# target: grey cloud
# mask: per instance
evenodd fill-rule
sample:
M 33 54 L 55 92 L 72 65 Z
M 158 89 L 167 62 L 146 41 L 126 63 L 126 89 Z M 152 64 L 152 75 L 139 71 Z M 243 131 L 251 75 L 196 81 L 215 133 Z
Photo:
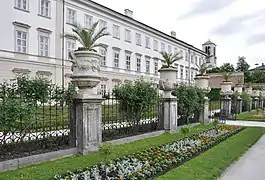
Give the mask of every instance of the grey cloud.
M 249 37 L 247 41 L 247 42 L 249 45 L 253 45 L 261 43 L 265 43 L 265 32 L 263 33 L 255 34 Z
M 196 2 L 193 6 L 191 10 L 184 14 L 178 17 L 179 20 L 189 18 L 196 15 L 208 14 L 214 12 L 216 12 L 225 8 L 228 6 L 229 6 L 235 2 L 237 1 L 235 0 L 201 0 L 197 2 Z
M 262 9 L 262 10 L 255 12 L 254 13 L 241 16 L 233 17 L 229 19 L 225 23 L 218 26 L 211 31 L 213 34 L 227 36 L 225 35 L 230 35 L 238 33 L 242 31 L 245 27 L 244 23 L 251 20 L 251 21 L 257 18 L 262 19 L 262 17 L 265 17 L 265 9 Z

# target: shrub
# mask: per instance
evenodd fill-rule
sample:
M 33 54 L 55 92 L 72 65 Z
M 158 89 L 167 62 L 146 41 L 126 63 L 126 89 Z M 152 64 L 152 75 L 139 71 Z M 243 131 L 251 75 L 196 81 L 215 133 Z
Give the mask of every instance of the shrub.
M 196 115 L 200 114 L 199 113 L 203 108 L 204 103 L 205 101 L 204 96 L 205 98 L 205 93 L 200 89 L 196 87 L 183 85 L 181 85 L 175 89 L 172 93 L 172 95 L 177 96 L 178 100 L 178 115 L 182 116 L 181 117 L 180 121 L 185 121 L 183 122 L 189 123 L 189 119 L 193 116 Z M 197 118 L 199 117 L 194 117 Z
M 251 103 L 250 96 L 245 92 L 244 91 L 241 95 L 243 107 L 242 105 L 242 111 L 249 111 L 250 109 L 250 101 Z
M 152 84 L 152 83 L 145 81 L 143 79 L 139 79 L 129 84 L 123 84 L 115 87 L 113 91 L 113 95 L 119 100 L 120 108 L 121 113 L 125 113 L 130 116 L 134 116 L 138 119 L 140 118 L 139 116 L 143 113 L 155 108 L 157 106 L 158 102 L 158 91 Z
M 210 101 L 219 101 L 220 99 L 220 90 L 222 89 L 218 88 L 211 88 L 211 90 L 208 94 L 207 96 L 212 100 Z

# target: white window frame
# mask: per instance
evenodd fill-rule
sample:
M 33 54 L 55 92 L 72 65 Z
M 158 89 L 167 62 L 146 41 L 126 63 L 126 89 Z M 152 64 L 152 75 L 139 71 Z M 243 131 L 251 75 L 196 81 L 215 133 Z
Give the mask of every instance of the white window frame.
M 89 15 L 90 14 L 85 14 L 84 17 L 84 27 L 89 28 L 91 28 L 93 24 L 93 16 Z
M 191 72 L 191 80 L 194 80 L 194 73 L 192 69 Z
M 100 62 L 100 66 L 106 66 L 107 51 L 107 49 L 102 47 L 100 48 L 99 49 L 99 54 L 101 55 Z
M 27 54 L 29 51 L 29 30 L 30 26 L 29 25 L 17 22 L 13 22 L 14 28 L 14 51 L 19 53 L 23 53 Z M 21 36 L 22 37 L 18 38 L 18 32 L 22 33 L 21 34 Z M 20 40 L 20 45 L 18 45 L 18 40 Z M 24 40 L 23 35 L 23 33 L 26 37 Z M 23 47 L 26 50 L 24 51 L 23 52 Z M 20 50 L 18 50 L 18 47 L 20 47 Z M 26 45 L 23 45 L 23 41 L 24 43 Z
M 180 72 L 180 79 L 183 80 L 184 78 L 184 69 L 185 68 L 181 67 Z
M 120 39 L 120 27 L 117 25 L 113 24 L 113 38 Z
M 186 78 L 184 79 L 189 80 L 189 72 L 187 68 L 185 68 L 185 76 Z
M 179 65 L 176 63 L 175 62 L 175 67 L 177 71 L 176 72 L 176 79 L 178 79 L 178 71 L 179 73 L 178 69 Z
M 125 52 L 125 56 L 126 66 L 126 70 L 131 70 L 131 53 L 127 52 Z
M 72 39 L 66 39 L 66 59 L 69 59 L 69 52 L 72 51 L 76 50 L 76 41 Z M 70 46 L 72 47 L 69 47 Z
M 150 49 L 150 37 L 146 36 L 145 37 L 145 47 L 149 49 Z
M 161 52 L 165 52 L 165 43 L 161 42 Z
M 131 30 L 127 29 L 125 29 L 125 42 L 131 42 Z
M 185 61 L 188 61 L 188 52 L 185 52 Z
M 147 73 L 150 73 L 150 59 L 152 58 L 148 57 L 145 57 L 146 68 L 145 66 L 146 70 L 145 72 Z
M 104 30 L 105 34 L 107 31 L 107 21 L 100 19 L 99 22 L 99 30 L 102 30 L 100 29 L 106 28 L 105 32 Z
M 198 58 L 195 54 L 195 64 L 198 65 Z
M 141 56 L 140 55 L 136 55 L 136 70 L 137 72 L 141 72 Z
M 191 55 L 191 64 L 194 64 L 194 55 Z
M 99 94 L 101 95 L 105 95 L 107 92 L 107 85 L 105 83 L 101 83 L 100 85 Z
M 136 33 L 135 37 L 136 35 L 136 45 L 142 46 L 141 45 L 141 34 L 137 33 Z
M 178 52 L 178 48 L 176 47 L 174 47 L 174 54 L 177 54 Z
M 66 22 L 70 24 L 76 24 L 77 20 L 77 11 L 73 9 L 69 8 L 68 7 L 66 12 L 67 14 L 66 18 L 67 16 L 66 20 L 68 20 Z
M 50 56 L 50 35 L 46 33 L 40 32 L 39 33 L 39 39 L 38 37 L 39 43 L 39 49 L 38 47 L 39 51 L 39 56 L 43 56 L 47 57 Z M 45 39 L 48 41 L 46 42 L 41 42 L 41 38 L 43 38 L 43 40 Z M 47 46 L 47 50 L 45 47 L 43 46 Z M 41 44 L 42 46 L 44 48 L 41 48 Z
M 154 51 L 158 51 L 158 41 L 154 39 L 153 42 L 153 47 Z
M 158 61 L 155 60 L 154 63 L 154 72 L 157 76 L 158 72 Z
M 51 16 L 51 1 L 49 0 L 39 0 L 39 15 L 41 16 L 50 18 Z M 43 12 L 42 9 L 42 2 L 44 2 L 44 3 L 44 5 L 49 5 L 47 7 L 43 7 Z M 49 3 L 47 4 L 45 4 L 45 3 Z
M 15 0 L 15 7 L 14 5 L 15 8 L 20 10 L 27 11 L 28 13 L 29 9 L 29 0 Z M 23 7 L 23 3 L 24 1 L 26 5 L 24 6 L 26 7 Z M 20 7 L 19 5 L 20 3 Z
M 113 49 L 113 67 L 115 68 L 119 68 L 120 56 L 120 50 Z

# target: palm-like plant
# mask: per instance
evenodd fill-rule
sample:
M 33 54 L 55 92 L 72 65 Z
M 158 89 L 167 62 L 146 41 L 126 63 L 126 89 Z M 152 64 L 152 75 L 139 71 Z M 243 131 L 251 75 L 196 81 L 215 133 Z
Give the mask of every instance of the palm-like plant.
M 206 64 L 208 63 L 204 63 L 200 65 L 197 65 L 197 69 L 199 72 L 198 76 L 199 75 L 205 75 L 206 74 L 206 70 L 210 67 Z
M 95 48 L 98 47 L 106 48 L 105 47 L 105 46 L 101 44 L 97 44 L 96 41 L 105 36 L 111 35 L 106 31 L 107 28 L 105 27 L 100 29 L 96 32 L 97 27 L 99 22 L 98 21 L 94 23 L 93 23 L 91 27 L 92 28 L 87 28 L 83 27 L 78 24 L 72 24 L 73 28 L 72 29 L 73 33 L 65 33 L 63 36 L 63 37 L 73 39 L 78 41 L 84 47 L 79 47 L 78 50 L 83 50 L 92 51 L 96 52 Z
M 224 82 L 229 82 L 230 77 L 231 79 L 232 73 L 233 72 L 223 72 L 222 75 L 224 79 Z
M 242 85 L 243 83 L 243 77 L 237 77 L 236 80 L 236 85 Z
M 162 55 L 163 59 L 161 60 L 163 64 L 162 67 L 163 68 L 168 68 L 173 67 L 172 64 L 177 61 L 183 58 L 184 57 L 179 56 L 180 53 L 171 54 L 164 52 L 159 53 Z

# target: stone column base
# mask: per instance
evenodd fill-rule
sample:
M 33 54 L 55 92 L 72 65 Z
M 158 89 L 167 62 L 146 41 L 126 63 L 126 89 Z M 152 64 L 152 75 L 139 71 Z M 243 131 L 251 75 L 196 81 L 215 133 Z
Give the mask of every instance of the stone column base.
M 176 130 L 177 128 L 177 99 L 175 98 L 163 98 L 163 115 L 164 127 L 165 131 L 170 132 L 172 132 Z

